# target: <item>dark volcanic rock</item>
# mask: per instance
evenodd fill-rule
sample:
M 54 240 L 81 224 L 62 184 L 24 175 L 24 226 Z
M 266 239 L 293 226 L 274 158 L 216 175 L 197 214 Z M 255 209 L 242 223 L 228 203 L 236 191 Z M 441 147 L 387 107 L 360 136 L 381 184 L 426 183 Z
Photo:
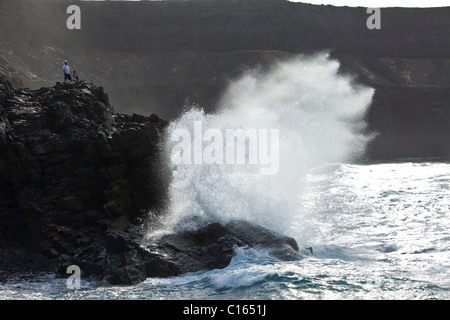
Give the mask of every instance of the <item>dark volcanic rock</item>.
M 448 142 L 450 138 L 450 87 L 420 87 L 416 86 L 394 87 L 379 86 L 373 104 L 368 116 L 368 121 L 371 129 L 379 135 L 371 144 L 369 150 L 373 158 L 386 160 L 393 159 L 415 157 L 419 158 L 426 157 L 433 157 L 445 159 L 450 158 L 450 146 Z
M 111 100 L 119 112 L 156 113 L 169 120 L 177 116 L 183 108 L 186 99 L 203 107 L 208 111 L 214 111 L 222 93 L 230 81 L 256 67 L 269 65 L 278 59 L 327 50 L 343 65 L 343 72 L 355 75 L 359 81 L 376 89 L 375 98 L 368 117 L 370 129 L 379 133 L 369 150 L 371 159 L 391 159 L 414 156 L 450 156 L 448 133 L 444 134 L 450 125 L 449 111 L 450 87 L 450 7 L 434 8 L 381 8 L 381 29 L 370 30 L 365 26 L 369 15 L 366 7 L 337 7 L 279 0 L 205 0 L 171 1 L 86 1 L 82 3 L 82 29 L 74 31 L 64 27 L 67 19 L 66 9 L 74 0 L 2 0 L 0 4 L 0 72 L 9 76 L 14 73 L 4 65 L 13 66 L 26 85 L 38 87 L 61 80 L 61 66 L 54 63 L 67 58 L 84 79 L 104 84 L 111 94 Z M 416 134 L 408 138 L 408 133 L 414 125 L 417 129 Z M 439 138 L 432 135 L 439 130 Z
M 13 89 L 13 88 L 9 81 L 4 76 L 0 74 L 0 111 L 6 103 L 7 99 L 9 99 L 11 96 Z
M 167 123 L 154 114 L 150 116 L 114 114 L 103 88 L 86 83 L 66 84 L 57 83 L 54 87 L 35 90 L 22 89 L 14 90 L 6 79 L 0 79 L 1 106 L 0 111 L 0 281 L 6 281 L 9 275 L 30 272 L 56 272 L 65 278 L 68 265 L 79 265 L 83 277 L 101 280 L 106 284 L 133 284 L 144 280 L 148 277 L 167 277 L 195 271 L 222 268 L 228 265 L 235 252 L 235 247 L 268 247 L 273 255 L 281 259 L 296 259 L 298 248 L 295 240 L 245 222 L 233 222 L 223 226 L 217 223 L 210 224 L 195 231 L 184 231 L 146 240 L 141 230 L 148 210 L 161 209 L 165 204 L 168 179 L 164 175 L 165 164 L 161 162 L 159 150 L 161 133 Z
M 223 225 L 216 223 L 211 223 L 196 230 L 175 232 L 160 237 L 156 236 L 144 241 L 140 238 L 129 236 L 133 233 L 112 231 L 107 233 L 107 245 L 108 259 L 106 275 L 102 282 L 111 284 L 136 283 L 150 277 L 168 277 L 193 272 L 223 268 L 227 266 L 236 253 L 235 248 L 240 247 L 266 248 L 272 256 L 282 260 L 294 260 L 300 258 L 298 245 L 294 239 L 277 234 L 265 228 L 253 225 L 244 221 L 236 221 Z
M 15 89 L 2 77 L 0 92 L 0 248 L 4 257 L 11 253 L 10 259 L 0 259 L 0 270 L 22 269 L 10 267 L 15 256 L 28 256 L 27 260 L 19 260 L 37 270 L 63 270 L 70 264 L 79 265 L 85 275 L 105 276 L 105 262 L 114 255 L 114 246 L 110 245 L 110 233 L 117 229 L 123 232 L 132 227 L 151 209 L 160 208 L 165 200 L 166 181 L 158 170 L 164 167 L 159 161 L 158 153 L 159 135 L 167 123 L 157 117 L 140 117 L 138 121 L 112 112 L 104 89 L 87 83 L 67 84 L 57 83 L 54 87 L 35 90 Z
M 298 259 L 298 246 L 295 240 L 292 238 L 280 235 L 260 226 L 256 226 L 244 221 L 234 221 L 224 225 L 217 223 L 212 223 L 193 231 L 184 231 L 164 236 L 157 240 L 155 244 L 149 245 L 146 249 L 154 254 L 171 256 L 171 260 L 177 267 L 178 273 L 182 273 L 203 270 L 207 270 L 226 267 L 235 254 L 234 247 L 260 247 L 269 249 L 272 255 L 282 260 L 287 260 Z

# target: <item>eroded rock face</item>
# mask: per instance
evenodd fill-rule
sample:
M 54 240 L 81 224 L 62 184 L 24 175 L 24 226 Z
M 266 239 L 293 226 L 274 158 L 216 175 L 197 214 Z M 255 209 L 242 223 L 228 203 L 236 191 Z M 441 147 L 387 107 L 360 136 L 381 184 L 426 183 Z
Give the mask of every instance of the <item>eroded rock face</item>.
M 68 265 L 79 265 L 84 278 L 100 279 L 104 284 L 134 284 L 151 277 L 168 277 L 190 272 L 226 267 L 234 256 L 236 247 L 267 247 L 275 257 L 282 259 L 298 259 L 298 247 L 294 239 L 282 236 L 246 222 L 234 222 L 224 225 L 212 223 L 192 231 L 182 231 L 146 239 L 143 226 L 148 210 L 163 208 L 166 201 L 166 192 L 169 178 L 163 174 L 166 167 L 159 156 L 160 137 L 167 123 L 154 114 L 150 116 L 117 114 L 113 112 L 103 88 L 87 83 L 65 84 L 57 83 L 54 87 L 35 90 L 22 89 L 14 90 L 6 79 L 0 79 L 0 281 L 4 281 L 11 274 L 42 271 L 55 272 L 66 278 Z
M 163 166 L 158 161 L 158 149 L 159 137 L 167 123 L 155 115 L 149 117 L 114 114 L 104 89 L 88 83 L 66 84 L 57 83 L 54 87 L 35 90 L 22 89 L 14 90 L 6 80 L 2 79 L 0 90 L 0 248 L 5 252 L 15 250 L 16 255 L 28 256 L 27 261 L 38 269 L 43 268 L 53 269 L 70 264 L 77 264 L 88 274 L 102 275 L 104 271 L 104 260 L 108 257 L 106 232 L 111 229 L 123 229 L 129 225 L 133 225 L 150 209 L 160 207 L 165 199 L 165 180 L 159 171 Z M 3 270 L 8 269 L 8 259 L 0 261 Z

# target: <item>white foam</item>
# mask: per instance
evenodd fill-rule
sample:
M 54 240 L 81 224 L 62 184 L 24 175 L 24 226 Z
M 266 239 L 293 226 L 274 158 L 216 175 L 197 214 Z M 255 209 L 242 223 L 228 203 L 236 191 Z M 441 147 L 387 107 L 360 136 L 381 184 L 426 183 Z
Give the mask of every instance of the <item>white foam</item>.
M 354 84 L 352 78 L 338 74 L 339 62 L 329 59 L 328 53 L 314 56 L 298 56 L 294 59 L 277 63 L 267 72 L 254 71 L 243 76 L 230 84 L 221 101 L 221 110 L 213 114 L 205 114 L 200 107 L 192 107 L 169 126 L 167 134 L 166 153 L 169 159 L 174 143 L 170 141 L 170 134 L 177 129 L 187 129 L 194 135 L 194 121 L 202 121 L 203 130 L 212 129 L 222 130 L 239 128 L 248 129 L 279 129 L 279 172 L 275 175 L 262 176 L 252 165 L 210 165 L 172 164 L 172 182 L 170 188 L 170 205 L 166 227 L 172 227 L 182 220 L 194 216 L 209 221 L 227 222 L 234 219 L 246 220 L 285 234 L 289 234 L 293 219 L 302 218 L 301 197 L 305 186 L 304 179 L 311 170 L 328 163 L 349 161 L 363 155 L 366 145 L 370 138 L 361 133 L 365 126 L 364 118 L 375 90 Z
M 225 268 L 186 274 L 181 276 L 165 278 L 149 278 L 140 286 L 144 288 L 151 286 L 161 287 L 165 286 L 170 287 L 176 287 L 204 283 L 209 285 L 216 290 L 228 289 L 251 286 L 258 282 L 262 281 L 276 273 L 276 263 L 280 262 L 271 256 L 267 249 L 241 248 L 236 248 L 236 254 L 232 259 L 229 265 Z

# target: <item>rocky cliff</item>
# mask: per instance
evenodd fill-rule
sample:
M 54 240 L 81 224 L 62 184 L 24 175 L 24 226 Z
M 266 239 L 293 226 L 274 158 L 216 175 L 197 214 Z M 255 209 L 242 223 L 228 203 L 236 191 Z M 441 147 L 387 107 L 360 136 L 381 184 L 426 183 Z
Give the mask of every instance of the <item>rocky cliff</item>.
M 194 232 L 188 231 L 147 239 L 142 234 L 143 220 L 150 211 L 158 212 L 164 207 L 169 179 L 158 153 L 161 134 L 167 124 L 156 113 L 169 120 L 179 114 L 186 98 L 212 111 L 229 81 L 256 66 L 264 68 L 276 60 L 297 54 L 329 50 L 332 58 L 340 60 L 342 73 L 352 73 L 358 82 L 376 88 L 376 94 L 368 116 L 369 129 L 379 134 L 368 150 L 373 159 L 391 159 L 401 157 L 445 157 L 450 155 L 450 40 L 450 9 L 382 9 L 382 30 L 368 30 L 365 24 L 368 16 L 363 8 L 341 8 L 309 5 L 278 0 L 199 0 L 131 3 L 106 2 L 3 0 L 0 5 L 0 281 L 13 272 L 57 271 L 64 275 L 68 265 L 78 264 L 85 275 L 114 284 L 132 284 L 151 276 L 170 276 L 193 271 L 224 267 L 230 262 L 235 246 L 264 246 L 281 259 L 299 259 L 299 249 L 294 240 L 244 222 L 205 225 Z M 72 67 L 78 70 L 82 78 L 105 84 L 112 98 L 107 95 L 105 89 L 86 82 L 72 84 L 54 83 L 61 80 L 61 61 L 68 58 Z M 69 30 L 65 27 L 68 4 L 78 4 L 82 10 L 82 30 Z
M 370 130 L 380 133 L 369 149 L 372 159 L 395 159 L 401 157 L 444 157 L 450 154 L 448 142 L 450 118 L 449 113 L 450 89 L 450 7 L 421 9 L 403 8 L 387 8 L 381 10 L 381 30 L 370 30 L 365 26 L 368 15 L 365 8 L 319 6 L 280 0 L 205 0 L 171 1 L 111 2 L 3 0 L 0 4 L 0 70 L 7 74 L 9 65 L 17 71 L 13 78 L 25 86 L 37 88 L 60 81 L 62 60 L 68 59 L 72 67 L 78 70 L 83 79 L 103 84 L 107 88 L 114 108 L 121 112 L 146 114 L 155 113 L 168 120 L 179 114 L 186 99 L 199 104 L 209 111 L 214 110 L 222 91 L 228 82 L 253 67 L 268 65 L 275 59 L 286 58 L 298 53 L 311 53 L 328 49 L 342 64 L 342 72 L 353 74 L 359 82 L 374 87 L 376 91 L 374 102 L 368 115 Z M 72 3 L 81 7 L 82 30 L 68 30 L 66 9 Z
M 25 89 L 14 90 L 11 84 L 2 77 L 0 87 L 0 247 L 11 252 L 15 250 L 37 265 L 41 262 L 48 265 L 63 264 L 68 257 L 79 256 L 88 273 L 91 267 L 98 270 L 98 262 L 104 241 L 104 232 L 112 221 L 119 219 L 124 223 L 135 223 L 152 208 L 162 207 L 166 180 L 158 169 L 165 167 L 158 162 L 158 138 L 166 123 L 154 115 L 150 117 L 113 114 L 110 108 L 108 97 L 103 88 L 84 83 L 72 84 L 62 84 L 34 91 Z M 10 270 L 14 259 L 2 259 L 2 270 Z
M 94 279 L 106 284 L 132 284 L 153 276 L 162 277 L 178 275 L 183 273 L 225 267 L 233 257 L 235 246 L 263 246 L 272 249 L 274 255 L 283 259 L 296 259 L 299 251 L 295 240 L 275 234 L 268 230 L 242 222 L 234 222 L 224 226 L 217 224 L 205 225 L 195 232 L 187 231 L 145 239 L 146 225 L 155 223 L 151 218 L 163 212 L 170 175 L 165 172 L 166 167 L 159 150 L 162 133 L 167 123 L 154 114 L 148 117 L 135 114 L 131 115 L 114 113 L 104 89 L 89 83 L 58 83 L 53 87 L 44 87 L 37 90 L 15 89 L 4 77 L 0 75 L 0 283 L 12 275 L 43 272 L 55 272 L 65 277 L 68 265 L 78 265 L 82 271 L 84 279 Z

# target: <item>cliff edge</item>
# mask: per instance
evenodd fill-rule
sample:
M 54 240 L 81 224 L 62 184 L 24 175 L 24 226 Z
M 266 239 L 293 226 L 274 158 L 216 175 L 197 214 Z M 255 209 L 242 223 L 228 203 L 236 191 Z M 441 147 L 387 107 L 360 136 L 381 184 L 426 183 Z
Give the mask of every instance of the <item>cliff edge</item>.
M 0 82 L 0 249 L 3 255 L 0 263 L 2 272 L 26 272 L 28 267 L 35 271 L 54 270 L 75 261 L 89 274 L 102 273 L 106 244 L 105 231 L 112 229 L 124 229 L 135 225 L 153 209 L 161 208 L 164 203 L 167 180 L 159 170 L 165 166 L 158 161 L 159 136 L 167 123 L 154 114 L 149 117 L 134 115 L 117 114 L 112 111 L 107 95 L 103 88 L 89 83 L 58 83 L 53 87 L 44 87 L 38 90 L 16 89 L 2 76 Z
M 273 255 L 281 259 L 297 259 L 299 248 L 294 239 L 273 233 L 269 230 L 245 222 L 235 221 L 224 226 L 217 223 L 201 226 L 197 231 L 181 231 L 148 238 L 146 225 L 156 226 L 154 219 L 163 214 L 170 178 L 160 152 L 161 138 L 167 123 L 154 114 L 150 116 L 119 114 L 112 110 L 105 90 L 90 83 L 58 83 L 52 87 L 44 87 L 37 90 L 15 89 L 8 80 L 0 75 L 0 283 L 13 276 L 21 277 L 42 272 L 54 273 L 67 278 L 67 268 L 72 265 L 79 266 L 84 279 L 98 280 L 103 284 L 134 284 L 151 277 L 166 277 L 191 272 L 226 267 L 234 255 L 236 246 L 262 246 L 270 249 Z

